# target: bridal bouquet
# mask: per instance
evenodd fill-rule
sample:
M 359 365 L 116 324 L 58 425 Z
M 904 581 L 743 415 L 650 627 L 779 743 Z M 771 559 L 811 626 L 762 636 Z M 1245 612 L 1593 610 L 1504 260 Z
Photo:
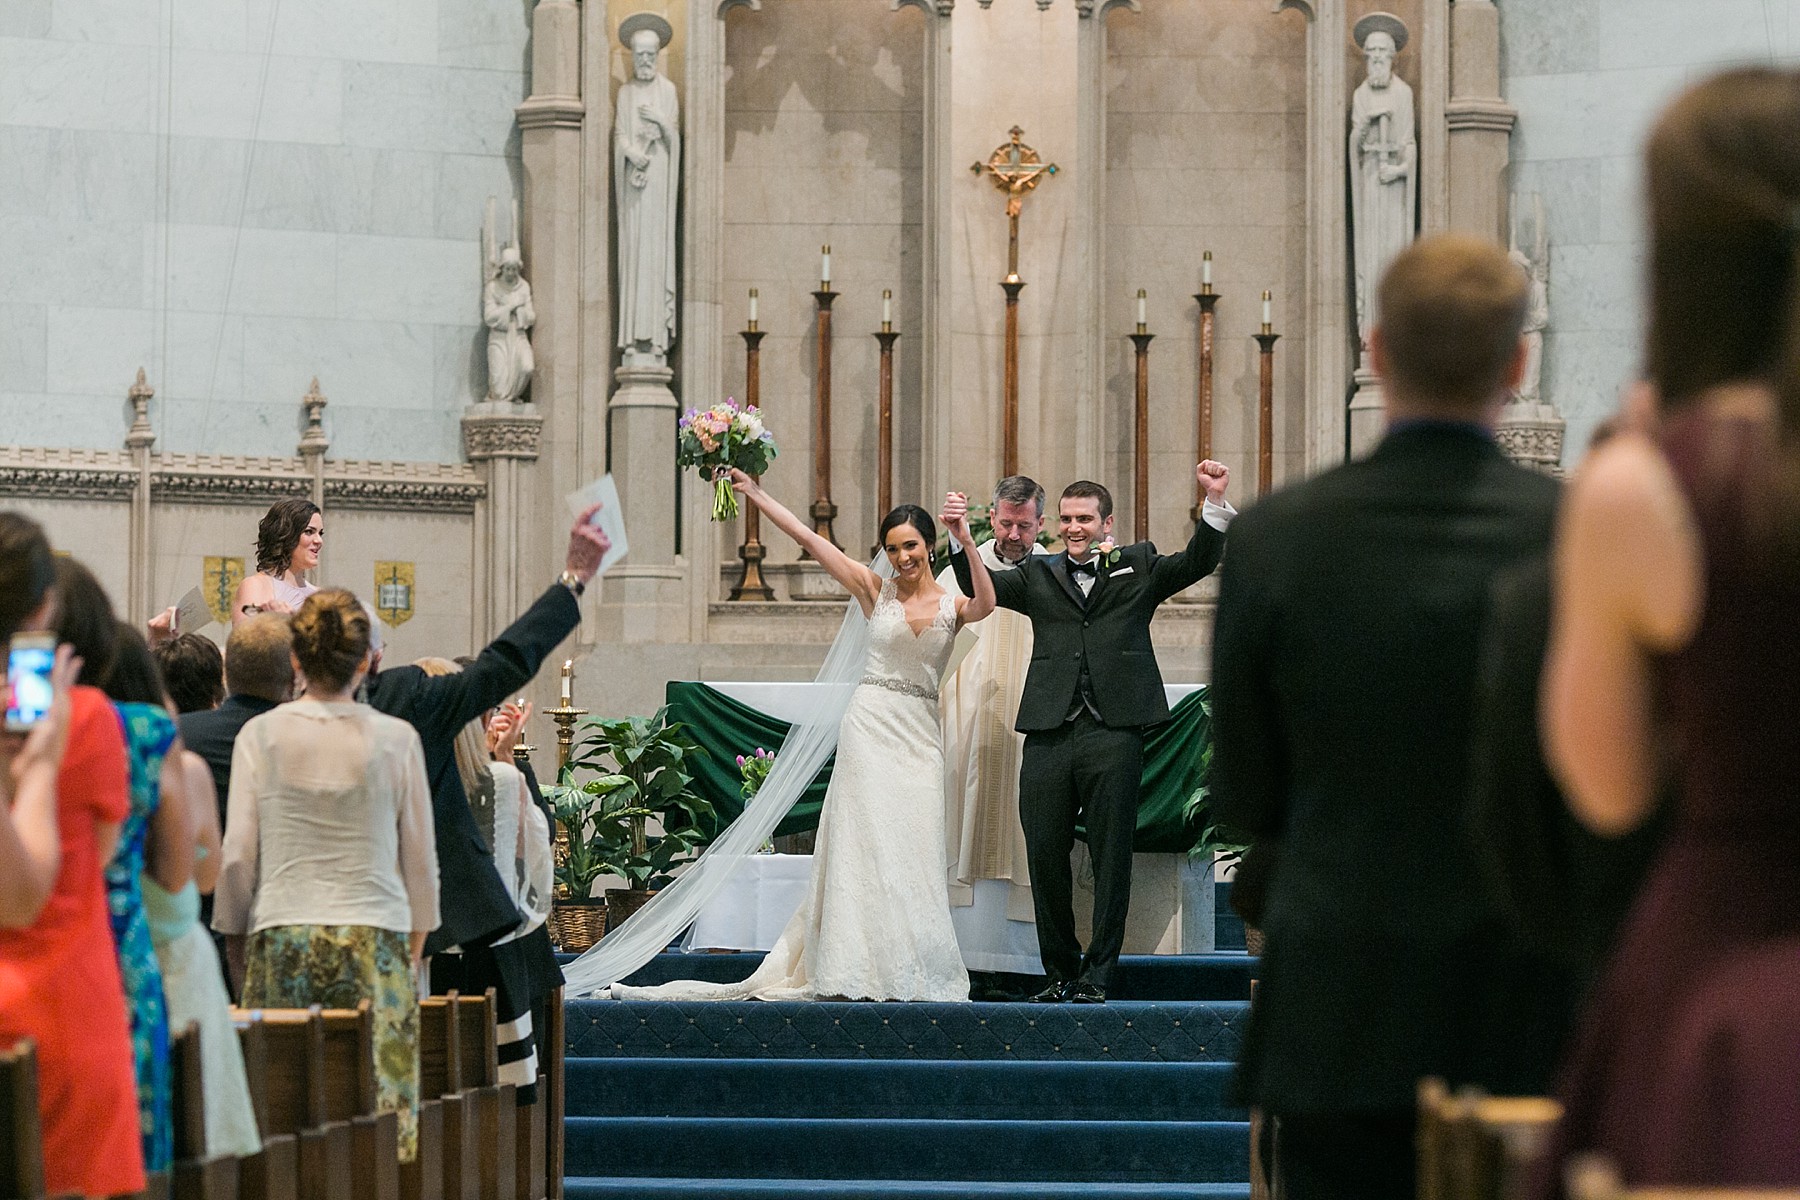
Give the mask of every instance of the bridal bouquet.
M 772 434 L 764 427 L 759 408 L 739 405 L 731 397 L 706 409 L 691 409 L 680 418 L 678 430 L 678 466 L 694 466 L 715 483 L 715 499 L 712 516 L 715 521 L 735 520 L 739 513 L 739 503 L 725 470 L 734 467 L 754 477 L 762 475 L 777 452 Z

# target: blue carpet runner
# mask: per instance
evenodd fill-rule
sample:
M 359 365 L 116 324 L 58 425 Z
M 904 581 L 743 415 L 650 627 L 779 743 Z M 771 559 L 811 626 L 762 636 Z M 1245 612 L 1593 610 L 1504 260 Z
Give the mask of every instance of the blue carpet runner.
M 839 1200 L 1062 1200 L 1172 1200 L 1177 1197 L 1241 1200 L 1249 1195 L 1247 1115 L 1229 1102 L 1229 1081 L 1244 1022 L 1253 961 L 1241 953 L 1124 959 L 1104 1006 L 1036 1006 L 1023 1004 L 711 1003 L 572 1001 L 567 1010 L 566 1194 L 570 1200 L 772 1200 L 799 1197 Z M 760 955 L 661 955 L 631 980 L 650 984 L 672 978 L 743 979 Z

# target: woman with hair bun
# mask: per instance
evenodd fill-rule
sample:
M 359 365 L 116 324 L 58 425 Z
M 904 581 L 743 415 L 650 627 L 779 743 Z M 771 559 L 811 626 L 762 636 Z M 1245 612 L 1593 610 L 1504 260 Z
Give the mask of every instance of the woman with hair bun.
M 374 1009 L 376 1075 L 381 1108 L 398 1113 L 403 1160 L 415 1156 L 418 1091 L 418 973 L 426 935 L 439 924 L 439 879 L 433 820 L 421 740 L 410 725 L 353 701 L 371 662 L 371 617 L 350 591 L 333 588 L 309 595 L 291 621 L 295 672 L 305 678 L 305 697 L 253 718 L 242 728 L 233 755 L 222 868 L 215 898 L 214 927 L 224 934 L 249 937 L 242 997 L 246 1007 L 353 1007 L 366 998 Z
M 240 583 L 232 601 L 231 622 L 234 626 L 245 617 L 262 612 L 290 613 L 297 611 L 304 601 L 318 590 L 305 576 L 318 567 L 323 541 L 323 520 L 321 510 L 309 498 L 291 497 L 274 502 L 259 523 L 256 547 L 257 569 Z

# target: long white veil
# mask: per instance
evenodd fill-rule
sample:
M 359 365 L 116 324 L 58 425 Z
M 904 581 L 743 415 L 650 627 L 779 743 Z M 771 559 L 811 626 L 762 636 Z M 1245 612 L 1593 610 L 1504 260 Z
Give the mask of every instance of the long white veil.
M 855 597 L 848 603 L 843 623 L 805 700 L 803 710 L 778 750 L 775 765 L 742 814 L 672 883 L 659 891 L 623 924 L 607 933 L 599 943 L 564 969 L 566 994 L 572 998 L 602 991 L 639 968 L 664 949 L 693 919 L 747 857 L 754 855 L 809 786 L 837 745 L 840 724 L 864 670 L 869 640 L 868 621 Z M 884 578 L 893 574 L 883 554 L 869 565 Z

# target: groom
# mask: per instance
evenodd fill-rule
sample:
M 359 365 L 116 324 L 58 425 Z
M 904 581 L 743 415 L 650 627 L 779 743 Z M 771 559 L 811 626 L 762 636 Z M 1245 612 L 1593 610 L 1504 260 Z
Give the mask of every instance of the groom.
M 993 575 L 998 605 L 1024 614 L 1032 621 L 1034 649 L 1015 728 L 1026 735 L 1020 774 L 1020 804 L 1042 961 L 1050 982 L 1033 1001 L 1101 1003 L 1124 937 L 1142 765 L 1143 728 L 1169 718 L 1167 703 L 1150 636 L 1149 625 L 1159 604 L 1208 575 L 1220 561 L 1232 509 L 1223 499 L 1229 477 L 1227 467 L 1208 459 L 1195 468 L 1206 495 L 1202 518 L 1184 551 L 1161 556 L 1150 542 L 1115 548 L 1111 539 L 1113 504 L 1106 487 L 1082 480 L 1066 487 L 1059 502 L 1059 527 L 1065 553 L 1030 557 L 1018 569 Z M 1084 958 L 1074 924 L 1070 856 L 1077 820 L 1084 821 L 1095 878 L 1093 934 Z M 961 547 L 952 541 L 950 562 L 965 593 L 970 591 L 969 565 Z M 945 516 L 961 515 L 967 498 L 954 492 L 946 499 Z

